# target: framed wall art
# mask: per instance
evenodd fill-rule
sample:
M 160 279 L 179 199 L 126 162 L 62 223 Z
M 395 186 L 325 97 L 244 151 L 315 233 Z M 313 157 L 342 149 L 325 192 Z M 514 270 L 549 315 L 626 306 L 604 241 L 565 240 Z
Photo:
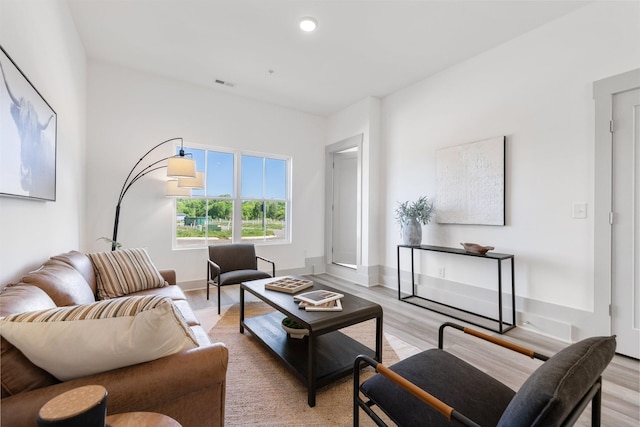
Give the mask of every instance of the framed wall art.
M 57 116 L 55 112 L 0 45 L 0 72 L 2 80 L 0 82 L 0 195 L 38 200 L 56 201 L 56 170 Z
M 491 225 L 505 225 L 505 135 L 484 140 L 438 150 L 436 154 L 437 182 L 436 223 Z

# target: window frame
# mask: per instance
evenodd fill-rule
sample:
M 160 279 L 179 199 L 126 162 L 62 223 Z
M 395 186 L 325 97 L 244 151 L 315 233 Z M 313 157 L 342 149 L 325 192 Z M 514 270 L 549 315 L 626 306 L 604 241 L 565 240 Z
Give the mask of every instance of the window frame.
M 181 250 L 202 249 L 215 244 L 251 242 L 257 245 L 268 245 L 291 244 L 292 238 L 291 222 L 292 210 L 292 156 L 237 149 L 184 142 L 184 149 L 187 153 L 191 150 L 204 150 L 205 165 L 204 169 L 205 179 L 205 187 L 202 195 L 193 195 L 189 197 L 175 197 L 172 204 L 172 250 Z M 203 199 L 207 201 L 207 211 L 210 200 L 232 201 L 232 232 L 231 239 L 222 241 L 210 240 L 207 229 L 202 245 L 182 246 L 178 245 L 177 228 L 177 203 L 179 199 Z M 242 177 L 242 156 L 250 156 L 285 161 L 285 199 L 266 198 L 263 185 L 263 198 L 243 198 L 241 193 Z M 265 204 L 271 202 L 285 202 L 284 236 L 276 240 L 267 239 L 265 235 L 261 238 L 251 239 L 242 239 L 242 205 L 243 201 L 261 201 Z M 231 197 L 207 196 L 206 186 L 209 166 L 208 152 L 228 153 L 233 155 L 233 193 Z M 207 215 L 207 225 L 209 220 Z M 176 148 L 180 146 L 176 144 Z

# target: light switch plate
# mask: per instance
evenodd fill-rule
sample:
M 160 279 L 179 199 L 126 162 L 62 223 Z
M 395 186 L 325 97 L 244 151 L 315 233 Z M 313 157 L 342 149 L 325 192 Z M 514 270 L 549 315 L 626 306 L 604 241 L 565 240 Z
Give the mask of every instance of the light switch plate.
M 572 208 L 572 218 L 577 219 L 583 219 L 587 218 L 587 203 L 573 203 Z

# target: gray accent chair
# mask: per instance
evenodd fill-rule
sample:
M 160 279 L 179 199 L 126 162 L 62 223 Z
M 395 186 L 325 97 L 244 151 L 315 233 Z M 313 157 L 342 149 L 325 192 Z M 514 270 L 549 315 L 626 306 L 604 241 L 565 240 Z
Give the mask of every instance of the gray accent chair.
M 439 348 L 427 350 L 387 367 L 366 356 L 357 356 L 354 366 L 354 427 L 359 425 L 360 408 L 380 426 L 387 426 L 376 411 L 371 409 L 376 406 L 398 426 L 481 426 L 518 427 L 537 426 L 541 427 L 570 426 L 576 422 L 586 407 L 591 403 L 591 422 L 594 427 L 600 425 L 602 384 L 601 375 L 614 356 L 616 345 L 615 336 L 587 338 L 565 348 L 550 358 L 496 337 L 452 323 L 445 323 L 439 329 Z M 466 362 L 443 350 L 443 336 L 445 327 L 451 327 L 530 357 L 545 361 L 529 377 L 517 392 Z M 366 365 L 372 365 L 378 373 L 360 385 L 359 370 Z
M 273 261 L 267 259 L 256 255 L 254 243 L 240 243 L 236 244 L 210 245 L 209 248 L 209 258 L 207 264 L 207 301 L 209 298 L 209 288 L 211 284 L 217 287 L 218 303 L 218 314 L 220 314 L 220 289 L 222 286 L 238 284 L 242 282 L 251 280 L 275 277 L 275 265 Z M 264 271 L 258 270 L 258 259 L 271 264 L 272 275 L 270 275 Z

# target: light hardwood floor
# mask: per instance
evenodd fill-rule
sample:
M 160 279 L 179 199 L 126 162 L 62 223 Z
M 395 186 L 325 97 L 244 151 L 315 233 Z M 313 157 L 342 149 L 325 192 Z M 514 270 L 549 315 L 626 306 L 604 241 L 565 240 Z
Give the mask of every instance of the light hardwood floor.
M 327 275 L 316 275 L 313 279 L 323 283 L 380 304 L 384 312 L 384 331 L 420 350 L 437 347 L 438 327 L 443 323 L 449 321 L 463 324 L 465 323 L 398 300 L 396 290 L 378 286 L 369 288 Z M 604 373 L 603 382 L 602 425 L 610 427 L 640 427 L 640 361 L 617 354 Z M 445 335 L 445 348 L 449 351 L 490 374 L 510 387 L 517 390 L 530 374 L 541 362 L 501 349 L 473 338 L 461 335 L 454 331 Z M 552 355 L 568 344 L 517 327 L 504 334 L 502 338 L 547 355 Z M 193 309 L 213 308 L 217 306 L 216 288 L 212 287 L 210 300 L 206 300 L 206 290 L 195 290 L 186 292 Z M 239 286 L 222 287 L 221 302 L 223 306 L 239 303 Z M 583 426 L 590 426 L 590 408 L 587 409 L 576 425 Z M 466 325 L 494 335 L 499 335 L 471 325 Z

